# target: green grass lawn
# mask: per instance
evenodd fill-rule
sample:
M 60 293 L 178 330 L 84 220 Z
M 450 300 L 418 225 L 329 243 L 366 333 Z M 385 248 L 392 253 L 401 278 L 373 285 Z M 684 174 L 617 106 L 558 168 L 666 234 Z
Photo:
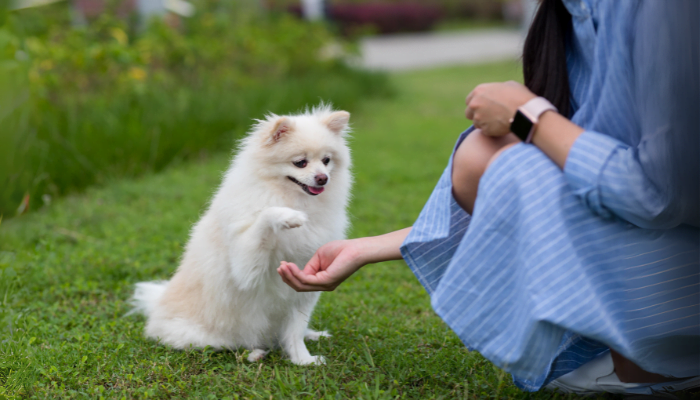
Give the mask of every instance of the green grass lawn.
M 311 353 L 326 356 L 326 366 L 299 367 L 288 362 L 277 350 L 255 365 L 245 361 L 245 352 L 176 351 L 143 338 L 144 317 L 126 316 L 134 282 L 167 278 L 174 272 L 191 226 L 199 217 L 228 163 L 229 155 L 224 155 L 177 167 L 133 181 L 118 181 L 54 203 L 51 207 L 1 224 L 0 229 L 0 324 L 0 397 L 75 398 L 415 398 L 554 398 L 550 393 L 527 394 L 514 387 L 509 376 L 475 352 L 468 352 L 453 332 L 432 312 L 428 296 L 403 261 L 367 266 L 332 293 L 323 294 L 310 325 L 331 331 L 333 337 L 309 344 Z M 351 143 L 356 181 L 350 210 L 352 223 L 351 237 L 379 234 L 409 226 L 416 218 L 446 163 L 457 135 L 469 125 L 463 115 L 465 95 L 479 82 L 517 79 L 521 75 L 515 63 L 403 73 L 391 76 L 398 95 L 389 99 L 373 99 L 352 110 L 353 137 Z

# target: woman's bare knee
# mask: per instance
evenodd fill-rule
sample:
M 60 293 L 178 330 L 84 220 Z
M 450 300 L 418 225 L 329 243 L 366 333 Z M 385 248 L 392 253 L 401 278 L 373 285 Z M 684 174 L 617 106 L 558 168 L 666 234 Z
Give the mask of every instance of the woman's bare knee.
M 487 164 L 486 169 L 488 169 L 493 162 L 505 151 L 509 148 L 517 144 L 517 142 L 513 142 L 505 145 L 495 152 L 490 159 Z
M 495 138 L 483 135 L 480 130 L 476 130 L 465 138 L 456 151 L 453 158 L 452 178 L 453 188 L 453 195 L 458 204 L 468 213 L 472 212 L 474 203 L 476 199 L 479 181 L 494 156 L 503 147 L 517 143 L 519 141 L 513 135 Z

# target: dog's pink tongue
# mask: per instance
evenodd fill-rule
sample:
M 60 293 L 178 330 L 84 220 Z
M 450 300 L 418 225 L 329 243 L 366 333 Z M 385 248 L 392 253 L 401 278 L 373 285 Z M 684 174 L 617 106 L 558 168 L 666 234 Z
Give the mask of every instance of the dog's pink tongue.
M 321 193 L 324 191 L 324 187 L 318 187 L 308 186 L 309 191 L 314 194 L 316 194 L 316 195 Z

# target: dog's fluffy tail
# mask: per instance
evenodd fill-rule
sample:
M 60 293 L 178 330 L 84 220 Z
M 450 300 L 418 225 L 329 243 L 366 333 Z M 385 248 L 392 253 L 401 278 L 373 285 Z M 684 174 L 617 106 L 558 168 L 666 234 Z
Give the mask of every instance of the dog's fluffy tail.
M 130 315 L 135 313 L 139 313 L 146 316 L 150 316 L 159 300 L 167 288 L 168 281 L 154 281 L 152 282 L 142 282 L 136 284 L 135 293 L 131 299 L 131 303 L 134 308 L 125 315 Z

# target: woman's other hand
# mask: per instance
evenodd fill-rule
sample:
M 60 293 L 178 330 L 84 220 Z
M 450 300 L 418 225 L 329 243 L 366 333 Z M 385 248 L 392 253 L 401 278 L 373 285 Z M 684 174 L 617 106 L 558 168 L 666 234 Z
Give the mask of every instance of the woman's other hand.
M 475 127 L 481 129 L 482 133 L 488 136 L 504 136 L 510 132 L 510 121 L 514 116 L 518 108 L 536 96 L 522 84 L 512 81 L 500 83 L 489 83 L 478 85 L 467 97 L 465 102 L 467 106 L 465 112 L 465 117 L 473 121 Z

